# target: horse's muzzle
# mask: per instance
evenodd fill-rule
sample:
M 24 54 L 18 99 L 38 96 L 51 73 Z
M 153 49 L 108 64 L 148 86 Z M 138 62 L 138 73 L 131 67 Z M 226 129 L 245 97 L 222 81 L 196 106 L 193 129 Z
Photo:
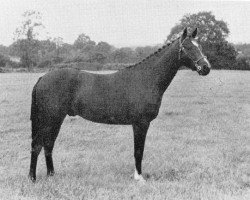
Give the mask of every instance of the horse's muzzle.
M 202 65 L 204 66 L 197 66 L 197 71 L 199 74 L 200 75 L 205 76 L 209 74 L 210 70 L 211 67 L 207 65 Z

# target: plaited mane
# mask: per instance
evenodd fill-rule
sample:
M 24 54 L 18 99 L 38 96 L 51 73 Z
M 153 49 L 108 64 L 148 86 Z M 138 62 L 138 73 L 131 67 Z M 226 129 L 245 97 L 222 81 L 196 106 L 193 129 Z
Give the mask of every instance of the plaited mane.
M 154 56 L 158 56 L 158 54 L 171 45 L 175 40 L 174 40 L 172 41 L 171 42 L 164 45 L 160 48 L 154 52 L 152 53 L 148 56 L 142 60 L 135 64 L 131 65 L 125 68 L 130 68 L 135 67 L 147 61 Z

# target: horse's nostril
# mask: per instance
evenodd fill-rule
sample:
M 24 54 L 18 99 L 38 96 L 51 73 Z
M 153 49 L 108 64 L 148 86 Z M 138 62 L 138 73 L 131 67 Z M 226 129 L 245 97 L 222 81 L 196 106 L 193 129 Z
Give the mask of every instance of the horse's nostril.
M 210 72 L 210 68 L 206 65 L 203 65 L 202 75 L 206 75 Z
M 205 64 L 201 67 L 204 67 L 202 68 L 206 70 L 210 68 Z

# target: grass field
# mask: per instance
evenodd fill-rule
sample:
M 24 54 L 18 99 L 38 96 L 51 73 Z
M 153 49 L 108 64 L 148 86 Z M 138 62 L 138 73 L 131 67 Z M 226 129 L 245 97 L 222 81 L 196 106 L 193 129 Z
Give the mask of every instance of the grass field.
M 143 186 L 132 179 L 134 168 L 132 127 L 128 126 L 113 126 L 93 123 L 78 117 L 67 117 L 63 124 L 54 149 L 54 162 L 56 173 L 54 177 L 46 178 L 46 170 L 43 152 L 41 152 L 38 163 L 36 184 L 29 182 L 27 178 L 29 168 L 31 135 L 29 118 L 30 112 L 31 91 L 33 86 L 41 74 L 0 74 L 0 199 L 155 199 L 186 200 L 190 199 L 213 200 L 250 200 L 250 72 L 240 71 L 213 71 L 206 77 L 202 77 L 192 71 L 182 70 L 177 75 L 166 92 L 163 100 L 159 115 L 151 124 L 147 137 L 143 163 L 143 174 L 147 179 L 147 183 Z

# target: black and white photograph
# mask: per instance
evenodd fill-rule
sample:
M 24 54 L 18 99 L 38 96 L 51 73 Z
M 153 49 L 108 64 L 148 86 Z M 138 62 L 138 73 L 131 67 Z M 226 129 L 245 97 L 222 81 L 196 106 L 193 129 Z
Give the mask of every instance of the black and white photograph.
M 16 0 L 0 0 L 0 200 L 181 200 L 250 200 L 250 1 L 200 0 Z

